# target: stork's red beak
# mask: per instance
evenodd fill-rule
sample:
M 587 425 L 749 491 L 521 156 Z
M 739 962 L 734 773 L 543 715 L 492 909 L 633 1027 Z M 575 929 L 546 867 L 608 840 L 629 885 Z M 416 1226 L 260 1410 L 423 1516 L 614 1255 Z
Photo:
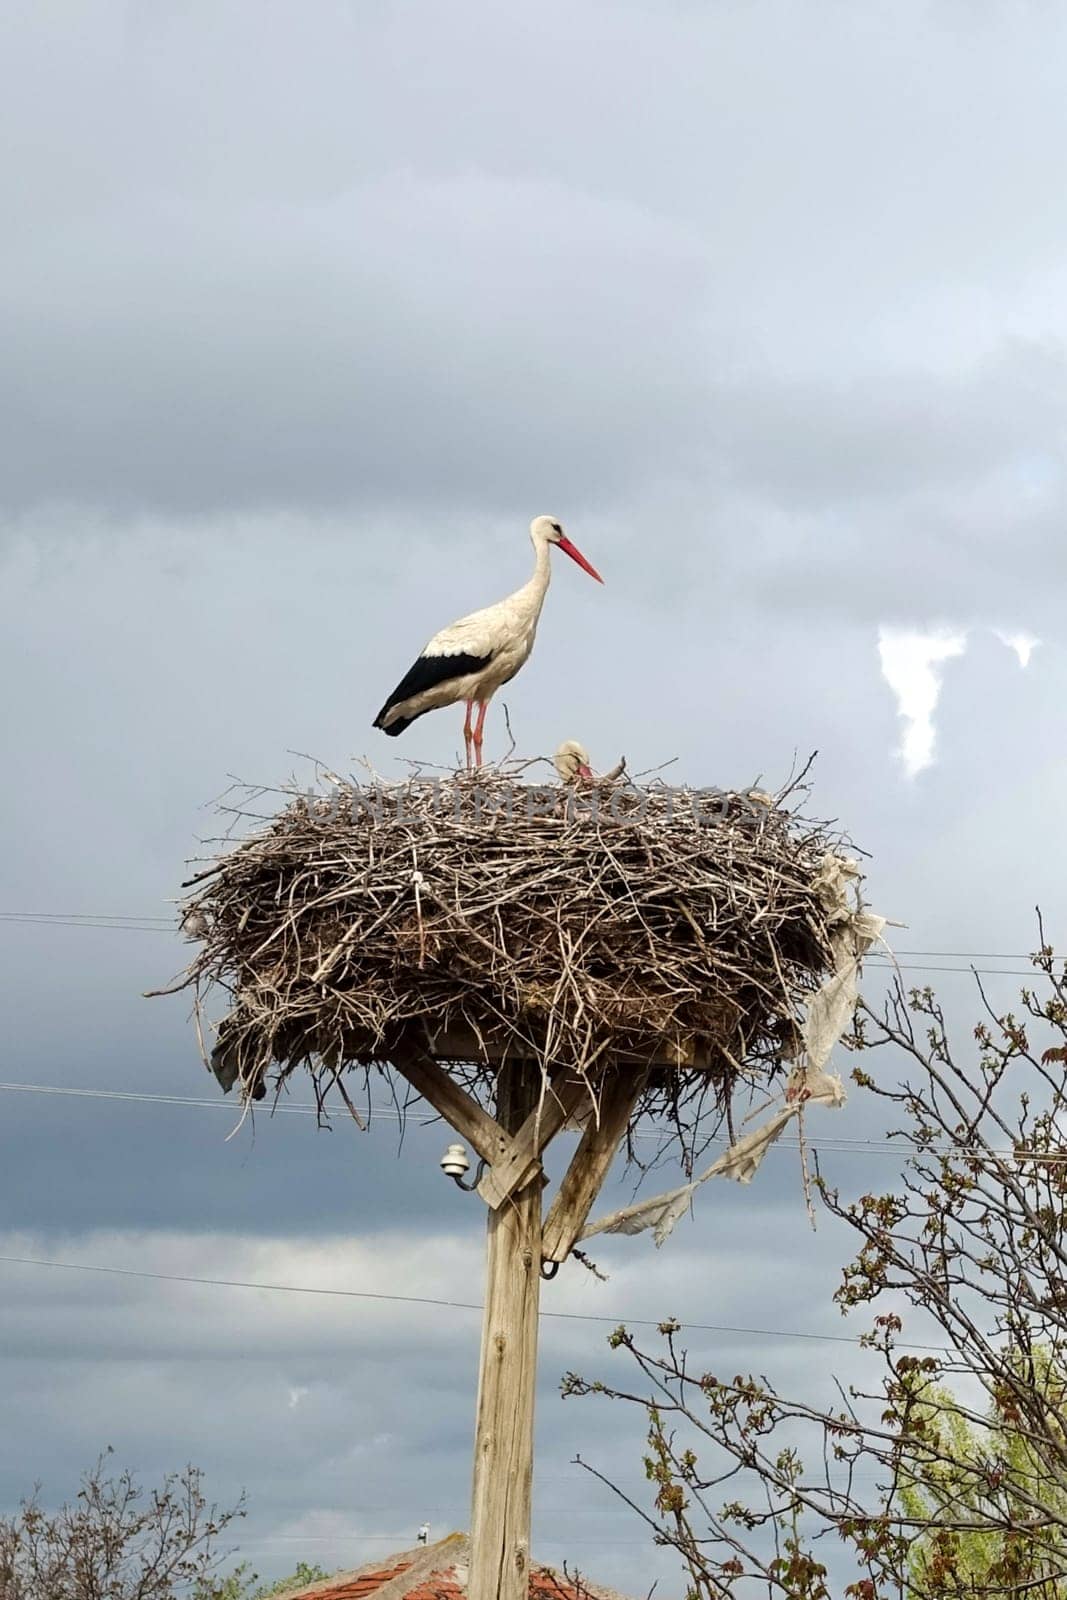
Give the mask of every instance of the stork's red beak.
M 578 564 L 585 571 L 598 582 L 603 583 L 602 577 L 571 541 L 563 534 L 558 541 L 559 548 Z
M 585 781 L 592 781 L 593 777 L 592 769 L 587 765 L 579 763 L 578 770 L 578 775 Z

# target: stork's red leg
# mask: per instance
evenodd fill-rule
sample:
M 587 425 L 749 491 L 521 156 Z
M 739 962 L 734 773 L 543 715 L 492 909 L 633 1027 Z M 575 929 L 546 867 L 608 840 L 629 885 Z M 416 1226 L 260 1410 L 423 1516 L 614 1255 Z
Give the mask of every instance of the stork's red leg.
M 465 753 L 466 757 L 466 770 L 470 771 L 472 767 L 472 714 L 474 703 L 473 699 L 469 699 L 465 702 L 466 708 L 464 727 Z
M 488 701 L 480 703 L 478 713 L 473 732 L 473 739 L 477 768 L 482 767 L 482 756 L 483 728 L 488 705 Z

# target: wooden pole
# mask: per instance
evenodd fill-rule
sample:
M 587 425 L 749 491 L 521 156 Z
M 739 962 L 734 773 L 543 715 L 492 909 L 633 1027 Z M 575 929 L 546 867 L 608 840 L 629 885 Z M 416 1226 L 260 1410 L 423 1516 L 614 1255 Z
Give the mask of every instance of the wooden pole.
M 542 1174 L 538 1175 L 488 1215 L 487 1266 L 475 1443 L 468 1600 L 528 1600 L 533 1459 L 533 1435 L 541 1259 Z M 517 1132 L 538 1102 L 542 1080 L 537 1065 L 509 1061 L 501 1069 L 497 1091 L 497 1121 L 510 1135 Z

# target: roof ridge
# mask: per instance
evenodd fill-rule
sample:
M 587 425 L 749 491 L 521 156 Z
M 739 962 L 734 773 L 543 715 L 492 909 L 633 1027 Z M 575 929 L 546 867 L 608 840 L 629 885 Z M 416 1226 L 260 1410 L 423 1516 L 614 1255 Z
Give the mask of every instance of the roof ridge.
M 563 1591 L 567 1591 L 579 1600 L 629 1600 L 620 1592 L 600 1585 L 580 1574 L 569 1576 L 558 1568 L 537 1563 L 531 1563 L 530 1576 L 548 1576 Z
M 453 1564 L 467 1555 L 469 1548 L 468 1536 L 458 1531 L 450 1534 L 433 1545 L 420 1546 L 418 1557 L 401 1571 L 388 1578 L 373 1594 L 372 1600 L 405 1600 L 410 1591 L 424 1579 L 432 1576 L 439 1571 L 446 1562 Z
M 469 1535 L 455 1531 L 430 1545 L 419 1544 L 410 1549 L 374 1559 L 358 1568 L 336 1573 L 311 1585 L 294 1586 L 271 1599 L 280 1600 L 327 1600 L 332 1593 L 354 1585 L 362 1578 L 372 1577 L 381 1579 L 367 1595 L 367 1600 L 405 1600 L 427 1580 L 436 1576 L 466 1593 L 467 1571 L 470 1555 Z M 560 1569 L 531 1560 L 527 1580 L 548 1579 L 558 1591 L 558 1600 L 628 1600 L 620 1592 L 597 1584 L 581 1576 L 570 1577 Z
M 423 1567 L 425 1558 L 458 1556 L 461 1550 L 466 1551 L 467 1535 L 457 1531 L 449 1534 L 432 1545 L 419 1544 L 406 1550 L 395 1552 L 387 1556 L 374 1558 L 357 1568 L 340 1571 L 312 1584 L 298 1584 L 271 1597 L 271 1600 L 315 1600 L 315 1596 L 326 1595 L 337 1589 L 376 1572 L 384 1572 L 388 1574 L 381 1589 L 374 1591 L 375 1596 L 382 1594 L 389 1600 L 394 1600 L 393 1593 L 385 1587 L 399 1577 L 415 1579 L 414 1567 Z M 424 1576 L 426 1572 L 420 1571 L 417 1576 Z M 432 1558 L 428 1570 L 433 1570 Z M 398 1572 L 398 1566 L 403 1566 L 403 1572 Z

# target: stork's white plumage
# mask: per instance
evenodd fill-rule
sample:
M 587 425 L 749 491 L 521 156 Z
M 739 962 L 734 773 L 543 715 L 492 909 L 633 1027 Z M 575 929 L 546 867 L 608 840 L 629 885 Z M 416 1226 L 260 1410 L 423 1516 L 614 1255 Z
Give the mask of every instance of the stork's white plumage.
M 464 732 L 467 766 L 482 764 L 483 727 L 488 704 L 493 694 L 522 668 L 532 651 L 538 623 L 550 580 L 550 547 L 555 544 L 600 583 L 602 578 L 564 533 L 557 519 L 541 515 L 531 523 L 529 533 L 535 552 L 534 574 L 523 587 L 497 604 L 467 615 L 432 637 L 380 710 L 373 724 L 391 736 L 399 735 L 418 717 L 431 710 L 464 701 L 466 705 Z M 476 720 L 471 723 L 475 705 L 478 709 Z
M 598 778 L 593 770 L 591 760 L 584 746 L 578 740 L 566 740 L 558 748 L 552 760 L 563 784 L 612 783 L 622 776 L 626 770 L 626 758 L 622 756 L 615 767 Z
M 553 759 L 555 767 L 562 781 L 566 784 L 591 781 L 594 777 L 589 756 L 584 747 L 576 740 L 566 740 L 558 747 Z

